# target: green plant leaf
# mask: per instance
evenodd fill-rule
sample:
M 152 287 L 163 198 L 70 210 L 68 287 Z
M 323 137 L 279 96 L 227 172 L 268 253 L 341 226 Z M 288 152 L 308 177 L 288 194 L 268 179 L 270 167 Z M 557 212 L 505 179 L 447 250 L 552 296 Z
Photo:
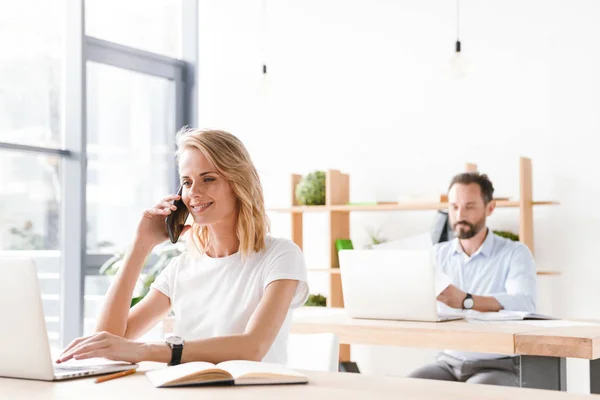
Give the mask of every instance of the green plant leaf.
M 325 307 L 326 305 L 326 297 L 319 294 L 310 294 L 304 306 L 310 306 Z
M 142 300 L 145 296 L 138 296 L 133 298 L 132 298 L 130 306 L 130 308 L 134 306 Z
M 117 254 L 108 259 L 105 263 L 103 263 L 99 270 L 99 274 L 102 275 L 115 275 L 118 270 L 120 266 L 120 260 L 121 262 L 123 257 L 121 254 Z
M 519 235 L 509 231 L 495 230 L 494 229 L 493 233 L 504 238 L 509 239 L 513 241 L 519 241 Z
M 326 205 L 326 175 L 324 171 L 315 171 L 308 174 L 303 177 L 296 187 L 295 191 L 296 199 L 300 205 Z

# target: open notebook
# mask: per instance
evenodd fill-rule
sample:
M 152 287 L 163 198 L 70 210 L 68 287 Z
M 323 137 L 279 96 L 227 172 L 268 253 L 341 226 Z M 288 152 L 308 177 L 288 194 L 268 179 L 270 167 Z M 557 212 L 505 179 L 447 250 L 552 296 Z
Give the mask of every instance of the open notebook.
M 548 316 L 529 312 L 511 311 L 503 310 L 496 312 L 479 312 L 474 310 L 471 310 L 464 312 L 464 318 L 468 320 L 491 321 L 508 321 L 531 320 L 550 320 L 555 318 Z
M 146 376 L 155 387 L 167 387 L 197 385 L 257 385 L 280 384 L 300 384 L 309 382 L 307 377 L 295 371 L 278 364 L 249 361 L 228 361 L 216 364 L 206 362 L 191 362 L 147 372 Z

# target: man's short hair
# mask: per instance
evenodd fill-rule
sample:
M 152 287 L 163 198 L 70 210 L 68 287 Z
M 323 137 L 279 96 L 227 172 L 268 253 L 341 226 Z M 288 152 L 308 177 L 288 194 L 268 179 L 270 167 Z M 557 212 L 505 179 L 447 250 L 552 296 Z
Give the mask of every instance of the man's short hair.
M 488 204 L 489 202 L 493 200 L 494 187 L 486 174 L 480 174 L 477 172 L 465 172 L 454 176 L 448 188 L 448 192 L 455 184 L 462 184 L 466 185 L 471 184 L 475 184 L 479 185 L 484 204 Z

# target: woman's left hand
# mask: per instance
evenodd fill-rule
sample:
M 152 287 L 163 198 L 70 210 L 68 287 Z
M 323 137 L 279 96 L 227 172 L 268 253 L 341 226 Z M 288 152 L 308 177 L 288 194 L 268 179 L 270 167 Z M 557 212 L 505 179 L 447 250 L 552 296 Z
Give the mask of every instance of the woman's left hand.
M 66 362 L 71 359 L 79 360 L 97 357 L 101 357 L 117 361 L 124 361 L 134 363 L 144 361 L 147 346 L 143 343 L 134 341 L 117 336 L 107 332 L 101 332 L 90 336 L 76 339 L 66 348 L 56 361 L 58 363 Z

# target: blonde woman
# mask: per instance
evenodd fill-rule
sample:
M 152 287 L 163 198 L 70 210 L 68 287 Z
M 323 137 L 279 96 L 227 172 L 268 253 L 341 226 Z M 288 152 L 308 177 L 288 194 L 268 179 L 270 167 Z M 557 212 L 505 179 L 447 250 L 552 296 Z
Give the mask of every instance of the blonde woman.
M 104 306 L 97 323 L 96 334 L 74 340 L 63 352 L 56 362 L 97 357 L 133 362 L 148 361 L 164 362 L 173 365 L 193 361 L 219 362 L 236 359 L 263 361 L 285 364 L 287 359 L 287 344 L 292 310 L 304 304 L 308 296 L 306 269 L 302 252 L 293 242 L 268 236 L 269 224 L 265 214 L 262 188 L 257 172 L 245 147 L 239 139 L 227 132 L 212 130 L 187 130 L 178 133 L 176 156 L 183 189 L 181 198 L 193 218 L 192 226 L 186 225 L 184 232 L 189 231 L 191 249 L 173 260 L 155 281 L 148 295 L 130 310 L 132 294 L 145 259 L 153 247 L 168 239 L 164 218 L 176 209 L 172 202 L 180 197 L 170 194 L 154 207 L 144 211 L 133 244 L 115 281 L 107 292 Z M 173 336 L 161 344 L 135 341 L 169 313 L 173 309 L 176 319 Z

